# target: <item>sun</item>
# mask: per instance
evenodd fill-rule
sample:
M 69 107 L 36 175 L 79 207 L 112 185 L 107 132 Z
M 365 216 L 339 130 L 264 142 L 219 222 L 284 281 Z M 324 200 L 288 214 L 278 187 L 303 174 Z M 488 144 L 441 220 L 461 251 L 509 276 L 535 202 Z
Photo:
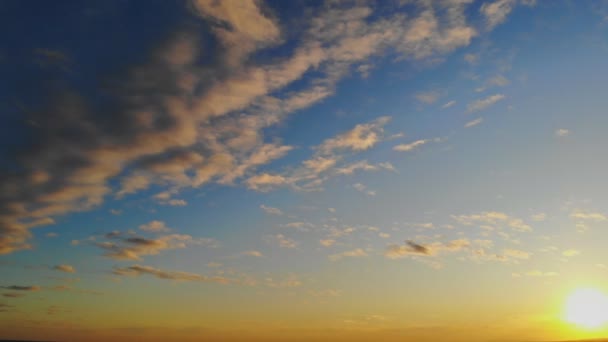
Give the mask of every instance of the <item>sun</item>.
M 583 288 L 574 291 L 567 299 L 565 307 L 565 320 L 573 324 L 589 329 L 597 328 L 608 322 L 608 297 L 598 290 L 590 288 Z

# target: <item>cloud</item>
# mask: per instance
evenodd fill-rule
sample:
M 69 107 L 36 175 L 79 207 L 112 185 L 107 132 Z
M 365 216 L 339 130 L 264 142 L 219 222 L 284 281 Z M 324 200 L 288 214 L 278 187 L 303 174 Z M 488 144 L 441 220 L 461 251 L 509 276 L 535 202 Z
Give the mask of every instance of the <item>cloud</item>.
M 413 150 L 429 142 L 429 140 L 427 139 L 420 139 L 422 140 L 417 140 L 408 144 L 403 144 L 397 145 L 393 147 L 393 150 L 401 152 L 408 152 Z
M 429 248 L 420 244 L 418 244 L 409 240 L 405 242 L 405 245 L 391 245 L 386 249 L 385 255 L 387 258 L 394 259 L 403 257 L 411 255 L 421 255 L 425 256 L 429 255 L 433 255 L 437 252 Z
M 481 6 L 480 11 L 485 18 L 486 24 L 487 29 L 490 30 L 494 28 L 498 25 L 504 22 L 516 3 L 516 0 L 498 0 L 493 2 L 486 2 Z
M 464 225 L 471 225 L 475 224 L 484 225 L 491 229 L 496 228 L 501 225 L 504 225 L 516 231 L 523 232 L 531 231 L 533 229 L 521 219 L 514 217 L 512 217 L 502 212 L 491 211 L 487 212 L 482 212 L 477 214 L 467 215 L 452 215 L 452 218 Z
M 74 267 L 70 265 L 62 264 L 61 265 L 57 265 L 53 267 L 53 269 L 59 271 L 67 273 L 76 273 L 76 271 Z
M 570 135 L 571 134 L 570 130 L 562 128 L 555 130 L 555 135 L 558 137 L 566 137 Z
M 334 239 L 321 239 L 319 242 L 322 246 L 327 247 L 329 247 L 335 244 L 336 242 L 336 240 Z
M 562 254 L 563 256 L 570 257 L 576 256 L 581 254 L 581 252 L 577 250 L 571 249 L 569 249 L 562 252 Z
M 135 58 L 140 64 L 124 65 L 123 72 L 99 76 L 105 88 L 81 93 L 78 85 L 66 80 L 66 89 L 43 97 L 50 100 L 27 113 L 26 121 L 33 123 L 29 145 L 16 147 L 13 171 L 3 170 L 0 177 L 0 255 L 32 247 L 29 242 L 33 227 L 53 224 L 55 217 L 100 207 L 109 195 L 119 199 L 153 187 L 169 188 L 171 196 L 158 200 L 160 205 L 183 206 L 188 202 L 175 196 L 184 188 L 197 188 L 210 183 L 237 184 L 244 179 L 245 186 L 257 191 L 268 191 L 274 186 L 296 184 L 299 189 L 319 188 L 325 179 L 305 173 L 294 178 L 268 172 L 256 174 L 259 167 L 287 154 L 292 148 L 270 140 L 265 135 L 267 128 L 279 124 L 290 114 L 318 103 L 334 93 L 336 85 L 357 67 L 370 61 L 372 57 L 390 53 L 400 59 L 436 61 L 444 55 L 469 44 L 477 32 L 467 19 L 469 1 L 421 2 L 407 17 L 400 13 L 375 11 L 375 7 L 357 4 L 348 8 L 338 3 L 329 3 L 304 12 L 302 17 L 304 32 L 283 32 L 284 25 L 258 2 L 196 0 L 188 5 L 210 31 L 212 46 L 201 46 L 202 37 L 187 29 L 163 34 L 164 40 Z M 369 124 L 365 124 L 324 143 L 319 149 L 320 154 L 368 150 L 381 140 L 383 119 Z M 280 46 L 286 52 L 271 60 L 257 57 L 259 51 Z M 97 93 L 107 94 L 102 105 L 98 103 Z
M 532 277 L 552 277 L 557 276 L 560 274 L 556 272 L 545 272 L 537 270 L 532 270 L 525 273 L 525 275 Z
M 23 297 L 26 295 L 22 293 L 5 293 L 1 296 L 8 298 L 18 298 Z
M 271 277 L 268 277 L 264 279 L 264 284 L 269 287 L 274 288 L 294 288 L 299 287 L 302 285 L 302 281 L 299 279 L 297 275 L 293 274 L 289 274 L 289 275 L 285 277 L 286 278 L 280 280 L 276 280 Z
M 464 126 L 465 128 L 469 128 L 478 125 L 483 122 L 483 118 L 480 117 L 480 118 L 475 119 L 466 123 Z
M 531 217 L 532 220 L 538 222 L 545 221 L 547 216 L 546 213 L 544 213 L 540 212 L 542 213 L 533 214 Z
M 451 107 L 455 105 L 456 103 L 456 101 L 452 101 L 454 100 L 450 101 L 446 103 L 441 106 L 442 109 L 446 109 Z
M 608 219 L 604 214 L 597 212 L 587 211 L 580 209 L 575 209 L 570 213 L 570 218 L 574 219 L 587 220 L 599 222 L 608 220 Z
M 263 255 L 260 251 L 254 250 L 250 250 L 240 253 L 243 255 L 255 257 L 263 257 Z
M 140 225 L 139 228 L 140 230 L 148 232 L 167 232 L 171 230 L 170 228 L 166 226 L 165 222 L 157 220 L 154 220 L 146 224 Z
M 141 260 L 143 256 L 152 255 L 156 255 L 165 250 L 186 248 L 189 245 L 203 245 L 213 247 L 217 243 L 212 239 L 194 239 L 191 235 L 173 234 L 169 234 L 152 239 L 136 236 L 124 237 L 114 238 L 110 241 L 94 242 L 94 245 L 106 251 L 105 256 L 113 259 L 122 260 Z
M 205 276 L 199 274 L 179 271 L 168 271 L 155 268 L 149 266 L 137 265 L 121 268 L 117 267 L 113 269 L 112 274 L 120 276 L 127 276 L 136 277 L 144 275 L 149 275 L 161 279 L 179 281 L 187 281 L 204 282 L 226 284 L 232 282 L 228 279 L 223 277 L 215 276 L 211 277 Z
M 389 122 L 390 117 L 381 117 L 367 124 L 358 124 L 351 130 L 345 133 L 339 135 L 333 138 L 328 139 L 319 146 L 318 149 L 322 154 L 331 154 L 338 150 L 343 150 L 362 151 L 370 148 L 380 141 L 383 130 L 383 126 Z
M 269 207 L 264 205 L 260 205 L 260 208 L 266 213 L 271 215 L 275 215 L 280 216 L 278 215 L 283 215 L 283 213 L 280 209 L 273 207 Z
M 415 98 L 420 102 L 426 104 L 432 104 L 436 102 L 439 98 L 440 94 L 436 91 L 429 91 L 427 92 L 420 92 L 415 94 Z
M 466 53 L 463 57 L 466 62 L 473 65 L 474 64 L 476 64 L 479 60 L 479 55 L 470 53 Z
M 281 248 L 294 248 L 297 246 L 297 242 L 293 239 L 289 238 L 282 234 L 277 234 L 272 236 L 271 235 L 271 239 L 275 241 Z
M 531 254 L 527 252 L 521 250 L 513 249 L 504 249 L 503 252 L 504 255 L 511 258 L 522 259 L 529 259 Z
M 258 175 L 253 176 L 246 181 L 247 185 L 250 189 L 254 190 L 263 191 L 268 191 L 273 187 L 283 185 L 289 183 L 288 179 L 280 175 L 274 175 L 266 173 L 263 173 Z
M 352 258 L 360 257 L 364 257 L 368 256 L 367 252 L 360 248 L 358 248 L 353 250 L 345 251 L 341 253 L 330 255 L 328 258 L 332 261 L 336 261 L 346 257 L 354 257 Z
M 24 286 L 16 285 L 12 285 L 10 286 L 0 286 L 0 288 L 8 290 L 17 291 L 22 291 L 33 292 L 40 291 L 42 287 L 38 286 Z
M 467 106 L 467 113 L 471 113 L 483 110 L 491 106 L 504 99 L 506 95 L 500 94 L 495 94 L 485 98 L 477 100 L 471 103 Z
M 375 196 L 376 194 L 376 192 L 372 190 L 368 190 L 366 186 L 360 183 L 355 183 L 353 186 L 353 188 L 360 192 L 364 193 L 369 196 Z

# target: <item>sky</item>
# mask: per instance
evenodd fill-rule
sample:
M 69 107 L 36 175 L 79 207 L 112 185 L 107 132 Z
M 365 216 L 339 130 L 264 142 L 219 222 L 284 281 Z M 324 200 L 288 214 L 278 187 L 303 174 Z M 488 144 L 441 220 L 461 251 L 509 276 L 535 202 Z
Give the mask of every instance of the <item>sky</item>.
M 0 1 L 0 334 L 0 338 L 78 341 L 550 341 L 607 337 L 608 326 L 586 328 L 563 319 L 567 295 L 584 287 L 608 292 L 608 199 L 606 195 L 608 104 L 608 1 L 522 0 L 250 1 L 246 0 L 138 1 L 26 1 Z

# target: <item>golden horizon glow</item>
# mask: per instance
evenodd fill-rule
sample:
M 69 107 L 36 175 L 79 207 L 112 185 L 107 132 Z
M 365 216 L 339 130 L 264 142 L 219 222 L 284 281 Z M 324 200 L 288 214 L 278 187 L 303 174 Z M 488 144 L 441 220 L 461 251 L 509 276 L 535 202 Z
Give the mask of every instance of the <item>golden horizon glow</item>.
M 564 319 L 569 323 L 585 329 L 597 329 L 604 325 L 608 322 L 608 298 L 605 294 L 598 290 L 593 288 L 579 288 L 569 295 L 566 301 L 565 310 L 565 315 Z

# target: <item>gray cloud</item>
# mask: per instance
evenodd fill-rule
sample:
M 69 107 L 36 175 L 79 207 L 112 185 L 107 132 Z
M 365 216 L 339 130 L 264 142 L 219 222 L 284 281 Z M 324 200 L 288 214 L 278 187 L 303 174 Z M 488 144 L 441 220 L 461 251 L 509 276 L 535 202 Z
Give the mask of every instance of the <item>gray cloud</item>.
M 149 266 L 139 265 L 134 265 L 129 267 L 119 268 L 115 268 L 112 272 L 113 274 L 121 276 L 134 276 L 149 275 L 160 279 L 180 281 L 189 281 L 208 282 L 226 284 L 231 282 L 229 279 L 217 276 L 210 277 L 188 272 L 174 271 L 167 271 L 154 268 Z
M 41 287 L 39 286 L 24 286 L 16 285 L 13 285 L 9 286 L 1 286 L 0 288 L 8 290 L 19 291 L 26 291 L 33 292 L 41 290 Z

